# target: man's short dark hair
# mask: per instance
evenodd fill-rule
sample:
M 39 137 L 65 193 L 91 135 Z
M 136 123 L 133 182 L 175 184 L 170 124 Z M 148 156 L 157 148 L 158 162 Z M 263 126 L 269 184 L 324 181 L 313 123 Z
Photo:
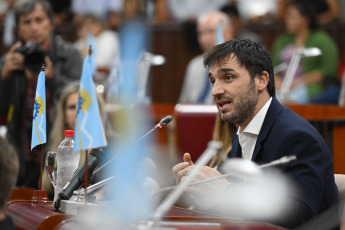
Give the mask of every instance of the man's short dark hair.
M 37 5 L 41 5 L 44 10 L 47 14 L 49 18 L 51 23 L 53 23 L 54 18 L 54 14 L 51 6 L 49 2 L 45 0 L 21 0 L 17 1 L 14 8 L 16 24 L 18 25 L 20 17 L 28 14 L 32 12 Z
M 19 163 L 17 154 L 14 149 L 9 143 L 8 141 L 1 137 L 0 138 L 0 188 L 1 186 L 0 195 L 0 212 L 3 212 L 4 209 L 7 201 L 16 183 L 19 169 Z
M 263 71 L 267 71 L 269 75 L 269 81 L 267 85 L 267 89 L 270 96 L 275 97 L 275 88 L 273 66 L 271 57 L 269 53 L 265 47 L 261 44 L 253 41 L 247 40 L 240 40 L 234 39 L 227 42 L 217 45 L 210 51 L 205 55 L 204 61 L 204 65 L 209 68 L 213 65 L 219 65 L 224 59 L 229 58 L 232 54 L 236 57 L 241 66 L 247 69 L 252 79 L 253 79 L 258 75 L 262 75 Z

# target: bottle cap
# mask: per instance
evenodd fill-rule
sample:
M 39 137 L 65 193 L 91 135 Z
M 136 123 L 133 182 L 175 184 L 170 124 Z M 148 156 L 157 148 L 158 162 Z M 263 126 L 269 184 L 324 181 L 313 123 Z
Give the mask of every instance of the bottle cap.
M 66 138 L 67 137 L 74 137 L 74 131 L 72 130 L 65 130 L 64 134 Z

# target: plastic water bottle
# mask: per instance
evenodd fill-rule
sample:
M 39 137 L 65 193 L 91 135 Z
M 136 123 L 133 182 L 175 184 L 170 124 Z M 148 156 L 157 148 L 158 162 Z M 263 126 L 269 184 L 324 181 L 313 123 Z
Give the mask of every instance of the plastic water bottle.
M 56 185 L 54 189 L 54 201 L 57 199 L 59 194 L 67 183 L 69 182 L 72 177 L 74 173 L 78 168 L 80 157 L 80 152 L 73 152 L 74 142 L 74 131 L 72 130 L 65 130 L 64 136 L 65 134 L 65 136 L 64 140 L 60 143 L 57 149 L 56 157 L 57 167 L 57 172 Z

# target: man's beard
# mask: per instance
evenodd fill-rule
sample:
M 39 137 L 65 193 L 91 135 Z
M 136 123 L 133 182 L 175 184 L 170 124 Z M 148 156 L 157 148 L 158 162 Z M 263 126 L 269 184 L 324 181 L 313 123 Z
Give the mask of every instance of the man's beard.
M 258 100 L 258 96 L 256 92 L 255 87 L 254 81 L 251 81 L 248 86 L 247 91 L 234 105 L 233 111 L 230 113 L 221 113 L 221 120 L 231 122 L 238 125 L 242 124 L 244 121 L 253 116 L 255 108 L 256 105 Z

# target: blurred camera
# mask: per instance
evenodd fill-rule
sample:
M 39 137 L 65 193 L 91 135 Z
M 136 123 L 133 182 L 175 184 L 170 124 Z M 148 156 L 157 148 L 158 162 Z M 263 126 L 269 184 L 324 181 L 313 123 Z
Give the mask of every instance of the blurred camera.
M 16 50 L 16 52 L 18 52 L 24 55 L 24 63 L 25 67 L 33 73 L 39 73 L 44 62 L 44 60 L 45 54 L 42 46 L 38 44 L 32 42 L 28 42 L 24 45 L 23 45 Z

